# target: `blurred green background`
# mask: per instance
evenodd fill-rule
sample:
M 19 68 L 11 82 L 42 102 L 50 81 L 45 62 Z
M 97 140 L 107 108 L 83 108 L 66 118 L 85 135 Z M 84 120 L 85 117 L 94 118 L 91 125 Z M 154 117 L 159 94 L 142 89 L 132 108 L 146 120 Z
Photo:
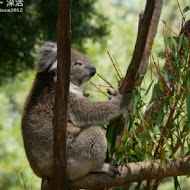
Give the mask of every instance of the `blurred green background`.
M 20 128 L 22 110 L 26 96 L 32 84 L 35 72 L 35 66 L 38 47 L 46 40 L 56 41 L 56 28 L 58 0 L 48 2 L 43 0 L 35 2 L 29 0 L 24 2 L 23 13 L 0 13 L 0 95 L 0 101 L 1 105 L 0 110 L 0 190 L 18 190 L 22 189 L 33 190 L 40 189 L 40 179 L 35 176 L 31 170 L 25 155 Z M 108 50 L 112 56 L 114 55 L 121 70 L 124 76 L 132 55 L 136 38 L 139 12 L 144 9 L 145 1 L 139 0 L 128 1 L 116 0 L 74 0 L 72 8 L 72 46 L 77 49 L 83 52 L 90 57 L 97 68 L 98 73 L 102 75 L 115 86 L 117 86 L 117 81 L 115 77 L 115 71 L 107 53 Z M 178 34 L 180 30 L 181 16 L 176 0 L 164 1 L 163 9 L 161 19 L 165 20 L 168 26 Z M 152 52 L 156 59 L 161 59 L 164 52 L 163 32 L 164 24 L 160 22 L 158 33 L 156 37 Z M 94 87 L 88 84 L 84 87 L 91 94 L 91 98 L 100 99 L 106 98 L 102 94 L 89 90 Z M 165 179 L 159 189 L 174 190 L 173 180 Z M 186 177 L 179 178 L 182 190 L 186 190 L 190 189 L 190 180 Z M 148 71 L 143 86 L 148 86 L 151 81 L 150 75 Z M 187 6 L 190 2 L 189 0 L 181 0 L 180 3 L 182 9 Z M 97 84 L 105 84 L 97 76 L 92 81 Z

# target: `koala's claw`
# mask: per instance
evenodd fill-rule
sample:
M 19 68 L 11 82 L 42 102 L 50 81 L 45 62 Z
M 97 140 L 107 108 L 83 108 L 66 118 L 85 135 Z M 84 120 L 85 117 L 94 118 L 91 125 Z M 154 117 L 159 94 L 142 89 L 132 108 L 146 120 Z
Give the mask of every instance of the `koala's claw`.
M 109 100 L 110 100 L 119 95 L 120 93 L 119 94 L 119 89 L 114 89 L 114 92 L 110 91 L 112 90 L 107 90 L 107 92 L 109 95 Z
M 113 94 L 111 90 L 109 89 L 107 89 L 107 93 L 110 95 L 112 95 Z
M 118 175 L 120 175 L 120 173 L 118 169 L 115 164 L 109 164 L 109 168 L 107 172 L 107 174 L 114 178 Z

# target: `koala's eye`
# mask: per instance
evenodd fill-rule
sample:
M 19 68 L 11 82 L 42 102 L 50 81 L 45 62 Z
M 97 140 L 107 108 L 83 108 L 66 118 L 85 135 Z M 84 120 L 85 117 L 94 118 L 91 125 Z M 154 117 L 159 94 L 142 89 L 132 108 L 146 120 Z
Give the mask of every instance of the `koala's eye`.
M 78 61 L 75 62 L 74 65 L 78 65 L 81 66 L 82 64 L 82 62 L 78 60 Z

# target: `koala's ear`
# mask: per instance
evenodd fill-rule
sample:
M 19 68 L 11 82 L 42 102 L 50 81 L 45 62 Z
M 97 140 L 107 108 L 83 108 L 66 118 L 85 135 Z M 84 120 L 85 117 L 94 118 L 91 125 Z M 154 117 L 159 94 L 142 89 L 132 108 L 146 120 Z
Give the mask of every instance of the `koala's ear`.
M 42 72 L 46 70 L 51 71 L 56 69 L 57 67 L 57 47 L 56 43 L 50 42 L 46 42 L 45 44 L 40 47 L 38 55 L 38 72 Z

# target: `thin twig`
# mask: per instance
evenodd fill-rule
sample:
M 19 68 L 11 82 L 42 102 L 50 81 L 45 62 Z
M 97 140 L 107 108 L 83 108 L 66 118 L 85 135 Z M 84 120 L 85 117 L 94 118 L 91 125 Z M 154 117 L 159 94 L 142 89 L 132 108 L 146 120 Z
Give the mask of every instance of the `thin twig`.
M 109 96 L 104 92 L 92 82 L 90 81 L 91 84 L 103 94 L 107 97 Z
M 112 88 L 114 89 L 114 88 L 110 82 L 108 81 L 106 80 L 108 79 L 106 79 L 101 75 L 97 73 L 98 76 L 105 82 Z
M 27 190 L 24 178 L 22 171 L 21 174 L 20 173 L 22 181 L 24 189 L 25 190 Z
M 17 172 L 16 171 L 19 182 L 19 184 L 22 189 L 23 190 L 27 190 L 25 182 L 22 171 L 19 176 L 19 173 Z M 20 180 L 20 178 L 21 178 L 21 179 Z
M 101 88 L 101 87 L 104 88 L 110 88 L 110 85 L 108 85 L 96 84 L 98 86 Z
M 112 63 L 116 71 L 118 76 L 120 79 L 121 81 L 122 77 L 120 75 L 115 63 L 114 62 L 108 50 L 107 52 Z
M 87 90 L 95 92 L 102 93 L 102 92 L 92 89 L 85 89 Z M 106 93 L 105 91 L 104 93 Z
M 161 20 L 162 22 L 166 27 L 166 28 L 170 30 L 174 35 L 179 36 L 179 35 L 170 28 L 163 19 Z
M 118 70 L 122 78 L 124 78 L 124 77 L 120 69 L 118 64 L 114 55 L 113 56 L 114 60 Z
M 185 22 L 185 18 L 183 13 L 181 9 L 181 7 L 179 3 L 179 0 L 177 0 L 178 7 L 182 16 L 183 24 Z
M 116 74 L 115 73 L 115 77 L 118 82 L 119 82 L 119 80 Z

